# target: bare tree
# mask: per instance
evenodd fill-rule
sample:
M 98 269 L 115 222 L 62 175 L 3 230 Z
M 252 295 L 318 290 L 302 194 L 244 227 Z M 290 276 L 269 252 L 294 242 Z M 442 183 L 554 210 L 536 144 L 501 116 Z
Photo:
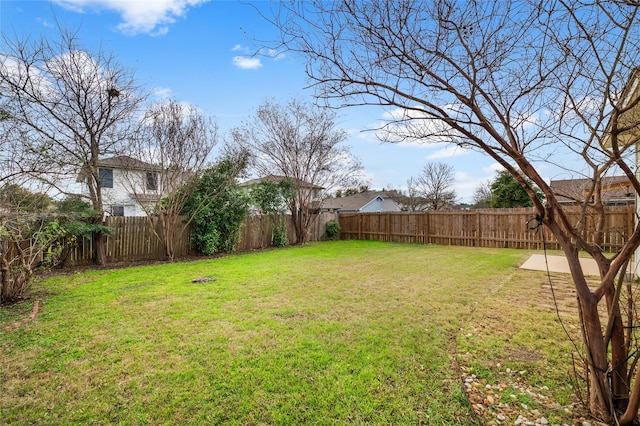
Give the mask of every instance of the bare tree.
M 402 204 L 406 207 L 408 211 L 422 211 L 425 205 L 424 200 L 419 196 L 416 178 L 412 176 L 407 181 L 407 188 L 406 193 L 403 193 L 404 197 L 404 201 Z
M 422 195 L 419 186 L 418 178 L 413 176 L 407 180 L 407 186 L 406 190 L 398 189 L 387 190 L 389 195 L 396 203 L 400 205 L 402 210 L 414 212 L 426 210 L 429 206 L 426 199 Z
M 434 210 L 438 210 L 448 205 L 455 203 L 457 195 L 453 188 L 454 180 L 454 171 L 453 166 L 438 162 L 436 163 L 427 163 L 420 174 L 415 180 L 415 191 L 418 197 L 423 198 L 426 209 Z
M 81 47 L 74 33 L 60 28 L 59 40 L 54 41 L 47 38 L 14 40 L 3 34 L 4 52 L 0 57 L 0 91 L 2 95 L 0 108 L 8 117 L 3 123 L 12 126 L 13 151 L 9 157 L 16 170 L 30 174 L 33 178 L 44 180 L 69 194 L 69 182 L 80 175 L 89 190 L 83 194 L 98 214 L 95 221 L 102 223 L 104 212 L 98 161 L 101 156 L 117 153 L 133 134 L 134 116 L 143 101 L 132 72 L 118 64 L 113 56 L 100 50 L 92 54 Z M 102 265 L 106 262 L 103 233 L 94 233 L 95 260 Z
M 491 204 L 492 196 L 493 196 L 491 188 L 491 180 L 486 182 L 482 182 L 477 185 L 474 191 L 473 198 L 475 208 L 489 208 Z
M 273 20 L 282 30 L 284 45 L 306 57 L 307 72 L 320 96 L 344 106 L 365 104 L 391 106 L 406 111 L 401 117 L 385 126 L 387 140 L 443 141 L 483 151 L 507 170 L 528 193 L 537 212 L 536 220 L 554 235 L 568 260 L 579 302 L 586 363 L 589 369 L 589 410 L 593 416 L 609 423 L 629 424 L 637 417 L 640 394 L 639 376 L 633 377 L 638 356 L 629 353 L 629 344 L 637 325 L 635 314 L 622 321 L 621 299 L 634 300 L 632 294 L 625 295 L 623 281 L 628 263 L 640 242 L 640 229 L 638 225 L 617 253 L 608 256 L 599 248 L 605 230 L 602 177 L 612 172 L 625 174 L 638 194 L 640 185 L 632 155 L 638 140 L 640 89 L 637 53 L 640 49 L 640 3 L 629 1 L 583 2 L 566 1 L 462 2 L 451 0 L 414 1 L 346 1 L 282 4 Z M 578 204 L 582 217 L 574 223 L 540 172 L 541 161 L 563 167 L 574 176 L 590 177 L 592 185 Z M 578 257 L 584 251 L 596 261 L 600 272 L 600 284 L 589 287 Z M 597 226 L 595 234 L 587 234 L 589 221 Z M 543 201 L 536 196 L 534 184 L 544 193 Z
M 197 178 L 207 166 L 211 153 L 217 142 L 217 125 L 212 118 L 206 116 L 194 106 L 180 103 L 175 100 L 169 101 L 152 105 L 144 114 L 140 131 L 131 141 L 129 148 L 129 157 L 138 161 L 132 161 L 123 156 L 123 161 L 130 163 L 121 165 L 129 191 L 144 211 L 151 223 L 159 222 L 159 226 L 151 226 L 155 236 L 163 243 L 168 259 L 173 260 L 175 255 L 174 244 L 175 237 L 185 232 L 194 217 L 181 218 L 186 201 L 190 196 Z M 201 200 L 202 207 L 206 206 L 210 198 Z M 216 189 L 212 189 L 211 197 L 215 196 Z M 197 214 L 198 209 L 194 209 L 193 214 Z
M 20 300 L 31 284 L 35 266 L 38 262 L 42 261 L 47 251 L 60 235 L 59 229 L 52 225 L 52 201 L 48 195 L 44 193 L 32 192 L 16 184 L 7 184 L 0 187 L 0 304 L 14 302 Z
M 259 108 L 252 119 L 232 130 L 232 140 L 252 153 L 252 169 L 261 177 L 292 180 L 296 187 L 296 196 L 292 199 L 289 207 L 292 217 L 296 234 L 296 243 L 304 243 L 307 239 L 307 233 L 316 216 L 315 211 L 324 197 L 339 187 L 352 187 L 359 186 L 362 166 L 350 153 L 348 148 L 339 146 L 347 137 L 347 133 L 336 128 L 335 114 L 327 109 L 323 109 L 297 99 L 293 99 L 283 106 L 266 100 Z

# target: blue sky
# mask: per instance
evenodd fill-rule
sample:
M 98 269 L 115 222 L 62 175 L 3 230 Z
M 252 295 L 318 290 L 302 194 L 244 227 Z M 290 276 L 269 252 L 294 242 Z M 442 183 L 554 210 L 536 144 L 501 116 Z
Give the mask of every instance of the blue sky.
M 4 34 L 23 36 L 56 35 L 55 21 L 68 28 L 79 28 L 80 41 L 89 51 L 101 48 L 114 54 L 123 66 L 134 69 L 137 79 L 152 93 L 151 100 L 169 96 L 196 106 L 206 113 L 215 116 L 222 135 L 251 115 L 265 99 L 270 98 L 283 103 L 296 96 L 313 101 L 304 70 L 305 65 L 301 58 L 288 55 L 268 55 L 252 56 L 258 41 L 276 39 L 276 29 L 263 19 L 255 8 L 269 8 L 268 2 L 250 3 L 233 1 L 180 0 L 95 0 L 21 1 L 1 0 L 0 5 L 0 28 Z M 378 142 L 373 132 L 366 132 L 391 112 L 377 106 L 338 110 L 339 127 L 349 132 L 350 136 L 346 143 L 363 164 L 370 186 L 376 190 L 384 187 L 405 188 L 408 178 L 418 175 L 427 162 L 441 162 L 452 165 L 456 173 L 455 187 L 460 201 L 471 202 L 474 189 L 494 176 L 498 165 L 485 155 L 445 145 L 390 144 Z

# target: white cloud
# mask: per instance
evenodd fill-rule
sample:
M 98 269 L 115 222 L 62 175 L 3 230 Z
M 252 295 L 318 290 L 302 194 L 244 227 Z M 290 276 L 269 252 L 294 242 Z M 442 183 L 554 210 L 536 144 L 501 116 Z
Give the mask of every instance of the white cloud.
M 504 167 L 498 163 L 492 163 L 492 164 L 486 167 L 482 168 L 482 170 L 486 175 L 490 175 L 491 178 L 495 177 L 496 174 L 504 170 Z
M 172 97 L 173 93 L 171 89 L 169 88 L 161 87 L 157 87 L 153 89 L 153 96 L 158 99 L 167 99 L 171 97 Z
M 235 56 L 232 60 L 233 64 L 237 67 L 243 69 L 260 69 L 263 65 L 260 59 L 255 57 Z
M 464 202 L 471 202 L 474 193 L 479 184 L 481 184 L 483 181 L 472 175 L 466 172 L 462 171 L 463 172 L 456 172 L 454 179 L 454 186 L 458 199 Z
M 236 44 L 231 50 L 231 51 L 240 53 L 238 55 L 233 57 L 232 60 L 233 65 L 241 69 L 247 69 L 252 70 L 261 68 L 263 65 L 261 59 L 253 56 L 251 50 L 247 47 L 240 44 Z
M 268 49 L 267 51 L 267 55 L 275 61 L 278 61 L 284 59 L 286 56 L 286 54 L 282 52 L 278 52 L 277 50 L 273 49 Z
M 482 174 L 480 176 L 464 171 L 455 171 L 454 188 L 458 197 L 459 201 L 463 202 L 472 203 L 474 194 L 477 188 L 481 185 L 491 182 L 496 176 L 496 172 L 504 170 L 502 166 L 497 163 L 493 163 L 481 169 Z
M 117 26 L 118 30 L 126 34 L 133 35 L 141 33 L 147 33 L 153 35 L 165 35 L 168 31 L 169 25 L 175 22 L 179 18 L 184 18 L 190 8 L 200 5 L 210 0 L 135 0 L 131 1 L 121 0 L 53 0 L 59 5 L 74 12 L 83 13 L 94 11 L 107 10 L 114 11 L 122 16 L 123 22 Z
M 231 50 L 235 52 L 240 52 L 243 54 L 248 55 L 250 52 L 248 48 L 239 44 L 236 44 Z
M 274 61 L 278 61 L 286 57 L 285 53 L 280 53 L 274 49 L 269 49 L 253 50 L 245 45 L 237 44 L 230 49 L 234 52 L 238 52 L 238 55 L 233 58 L 232 61 L 235 66 L 242 69 L 257 69 L 263 66 L 262 60 L 258 57 L 263 57 Z
M 471 152 L 471 150 L 460 147 L 456 145 L 448 144 L 437 144 L 444 147 L 426 156 L 427 160 L 434 160 L 446 158 L 451 158 L 456 157 L 467 154 Z
M 55 27 L 52 23 L 47 20 L 43 18 L 37 18 L 37 22 L 38 22 L 44 26 L 46 28 L 53 28 Z

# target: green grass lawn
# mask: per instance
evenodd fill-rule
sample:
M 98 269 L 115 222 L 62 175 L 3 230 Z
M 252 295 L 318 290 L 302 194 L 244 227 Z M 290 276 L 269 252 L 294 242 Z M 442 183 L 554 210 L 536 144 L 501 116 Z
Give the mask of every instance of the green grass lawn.
M 498 381 L 505 366 L 528 370 L 527 380 L 534 386 L 556 386 L 554 397 L 564 403 L 571 395 L 562 354 L 571 350 L 554 316 L 531 301 L 545 279 L 543 274 L 516 269 L 529 253 L 521 251 L 347 241 L 315 243 L 304 246 L 191 262 L 83 272 L 54 277 L 35 285 L 34 292 L 42 301 L 37 318 L 9 331 L 0 331 L 0 423 L 5 424 L 375 424 L 481 424 L 464 393 L 458 360 L 486 381 Z M 34 300 L 0 310 L 0 329 L 29 316 Z M 511 354 L 524 348 L 538 356 L 514 360 Z M 212 278 L 210 282 L 192 283 L 198 277 Z

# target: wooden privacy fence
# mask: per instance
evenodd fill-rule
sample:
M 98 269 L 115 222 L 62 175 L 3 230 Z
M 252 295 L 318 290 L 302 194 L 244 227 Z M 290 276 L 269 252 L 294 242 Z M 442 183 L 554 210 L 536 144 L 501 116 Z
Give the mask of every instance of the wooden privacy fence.
M 106 258 L 108 263 L 114 263 L 126 261 L 136 261 L 161 260 L 166 258 L 166 253 L 163 243 L 154 235 L 153 226 L 161 236 L 161 225 L 156 221 L 152 222 L 146 217 L 108 216 L 105 224 L 113 229 L 113 233 L 106 236 Z M 84 238 L 75 244 L 67 261 L 69 265 L 85 264 L 93 262 L 93 248 L 91 238 Z M 194 254 L 189 247 L 188 239 L 190 228 L 181 233 L 182 223 L 179 228 L 174 231 L 174 248 L 176 257 L 182 257 Z
M 393 212 L 340 214 L 341 239 L 356 239 L 479 247 L 490 247 L 532 249 L 543 249 L 542 228 L 536 231 L 528 228 L 535 226 L 535 208 L 521 208 L 519 209 L 491 209 L 464 211 Z M 614 252 L 622 247 L 628 235 L 633 232 L 634 222 L 634 206 L 606 207 L 606 217 L 603 238 L 603 250 Z M 560 249 L 559 245 L 549 230 L 543 229 L 547 248 Z M 569 218 L 574 225 L 579 224 L 581 212 L 577 209 L 569 209 Z M 592 218 L 587 218 L 586 228 L 589 241 L 594 239 L 594 226 Z
M 106 257 L 108 263 L 132 261 L 165 260 L 166 256 L 163 244 L 153 233 L 152 226 L 160 227 L 158 223 L 151 224 L 147 217 L 123 217 L 111 216 L 106 218 L 106 225 L 113 228 L 113 234 L 106 237 Z M 264 248 L 271 246 L 272 226 L 272 220 L 267 216 L 250 216 L 243 225 L 237 251 L 247 251 Z M 91 263 L 93 259 L 93 250 L 91 238 L 86 238 L 81 240 L 73 247 L 67 260 L 67 266 Z M 198 254 L 189 247 L 189 240 L 190 226 L 181 233 L 182 225 L 174 231 L 174 248 L 176 257 L 182 257 Z M 338 218 L 335 213 L 319 214 L 309 232 L 309 241 L 317 241 L 323 237 L 327 221 Z M 291 216 L 285 215 L 285 222 L 289 241 L 294 242 L 294 229 Z
M 237 251 L 243 252 L 258 249 L 262 249 L 271 246 L 272 230 L 272 220 L 267 216 L 250 216 L 246 221 L 242 229 Z M 317 215 L 309 230 L 308 241 L 318 241 L 325 235 L 326 223 L 330 220 L 338 220 L 337 213 L 322 213 Z M 291 244 L 295 239 L 295 234 L 294 225 L 290 215 L 284 215 L 285 223 L 288 240 Z

